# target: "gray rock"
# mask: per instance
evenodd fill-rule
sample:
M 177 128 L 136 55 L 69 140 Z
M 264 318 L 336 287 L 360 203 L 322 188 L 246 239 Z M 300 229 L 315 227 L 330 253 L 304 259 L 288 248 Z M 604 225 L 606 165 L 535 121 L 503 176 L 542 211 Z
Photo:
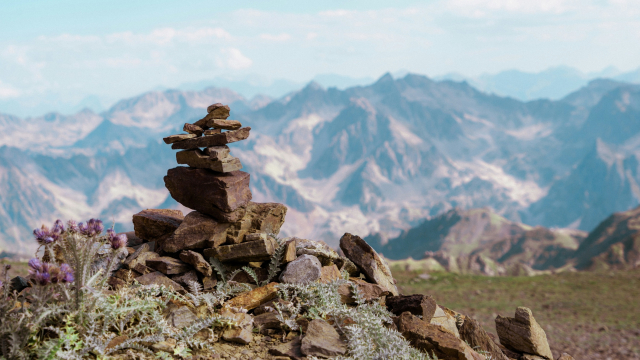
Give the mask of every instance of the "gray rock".
M 286 343 L 280 344 L 276 346 L 269 349 L 269 354 L 274 356 L 287 358 L 288 359 L 302 359 L 304 355 L 302 354 L 301 347 L 302 343 L 301 338 L 298 336 Z
M 173 135 L 163 138 L 165 144 L 173 144 L 177 142 L 183 141 L 189 139 L 194 138 L 197 136 L 194 134 L 176 134 L 178 135 Z
M 123 267 L 129 269 L 134 269 L 138 264 L 145 265 L 147 260 L 159 257 L 157 253 L 149 251 L 149 244 L 142 244 L 134 253 L 130 255 L 125 259 L 123 263 Z
M 203 149 L 203 153 L 213 160 L 221 160 L 228 157 L 230 153 L 230 151 L 229 147 L 225 145 L 220 145 L 222 146 L 215 146 Z
M 502 317 L 498 315 L 495 321 L 497 333 L 501 344 L 508 349 L 519 352 L 540 356 L 549 360 L 553 360 L 553 356 L 550 349 L 545 332 L 535 320 L 530 309 L 523 307 L 518 307 L 515 313 L 515 318 Z
M 139 282 L 140 284 L 145 285 L 163 285 L 167 287 L 171 288 L 175 291 L 183 294 L 186 292 L 183 287 L 160 272 L 156 270 L 156 272 L 149 273 L 136 278 L 135 280 Z
M 177 307 L 169 308 L 167 312 L 167 319 L 170 324 L 176 328 L 181 329 L 190 325 L 197 320 L 196 315 L 186 306 Z
M 306 333 L 301 342 L 301 351 L 305 356 L 328 357 L 333 357 L 346 354 L 347 349 L 346 344 L 340 339 L 340 335 L 338 333 L 333 327 L 325 321 L 320 319 L 315 319 L 309 323 Z
M 280 282 L 292 284 L 304 284 L 313 282 L 321 278 L 322 270 L 322 265 L 318 259 L 314 256 L 305 254 L 305 255 L 300 256 L 292 262 L 288 263 L 285 269 L 280 276 Z

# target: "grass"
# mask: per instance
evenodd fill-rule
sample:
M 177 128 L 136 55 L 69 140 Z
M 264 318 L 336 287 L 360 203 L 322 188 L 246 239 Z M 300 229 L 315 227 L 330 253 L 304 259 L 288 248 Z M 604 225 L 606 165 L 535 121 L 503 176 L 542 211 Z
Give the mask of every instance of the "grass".
M 492 277 L 443 273 L 431 273 L 431 279 L 424 280 L 417 277 L 422 271 L 407 271 L 394 269 L 393 273 L 403 294 L 421 293 L 433 296 L 439 304 L 475 318 L 490 332 L 495 333 L 495 318 L 497 314 L 512 317 L 517 306 L 526 306 L 532 310 L 536 319 L 545 330 L 555 356 L 559 356 L 563 350 L 577 358 L 588 359 L 640 359 L 640 270 L 613 272 L 592 272 L 564 273 L 531 277 Z

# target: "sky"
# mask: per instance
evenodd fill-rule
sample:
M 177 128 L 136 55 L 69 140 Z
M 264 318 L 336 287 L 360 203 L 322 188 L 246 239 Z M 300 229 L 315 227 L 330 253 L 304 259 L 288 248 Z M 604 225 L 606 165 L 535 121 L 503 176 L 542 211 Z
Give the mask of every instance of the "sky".
M 640 0 L 530 0 L 338 1 L 129 1 L 83 1 L 73 0 L 45 1 L 0 1 L 0 112 L 32 117 L 50 111 L 69 111 L 78 104 L 95 102 L 107 106 L 117 100 L 155 89 L 174 88 L 186 84 L 223 78 L 265 84 L 280 79 L 304 83 L 320 74 L 335 74 L 357 78 L 377 78 L 387 72 L 408 71 L 433 77 L 449 73 L 477 76 L 512 69 L 536 73 L 555 66 L 569 66 L 587 74 L 615 66 L 620 72 L 640 68 Z

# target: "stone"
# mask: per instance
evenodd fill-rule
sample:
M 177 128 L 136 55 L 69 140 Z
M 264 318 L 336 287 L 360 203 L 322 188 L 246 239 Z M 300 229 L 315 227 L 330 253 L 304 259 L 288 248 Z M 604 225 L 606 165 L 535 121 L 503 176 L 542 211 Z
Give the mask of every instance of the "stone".
M 29 280 L 25 278 L 20 276 L 15 276 L 15 277 L 11 279 L 9 284 L 10 288 L 10 292 L 17 291 L 15 292 L 19 293 L 26 288 L 30 286 L 28 281 Z
M 169 354 L 173 354 L 175 348 L 178 342 L 174 339 L 168 338 L 169 339 L 155 343 L 151 345 L 151 349 L 155 352 L 163 351 L 169 353 Z
M 459 328 L 460 338 L 470 345 L 473 349 L 486 351 L 490 355 L 492 360 L 510 360 L 508 358 L 489 336 L 476 320 L 469 317 L 466 317 L 461 327 Z M 388 298 L 387 300 L 387 306 L 388 304 Z
M 442 359 L 471 360 L 479 360 L 486 358 L 474 351 L 470 346 L 447 330 L 437 325 L 430 324 L 420 319 L 416 316 L 407 311 L 402 314 L 394 320 L 398 330 L 412 346 L 420 350 L 429 354 L 433 354 Z
M 164 256 L 146 260 L 146 266 L 161 272 L 166 275 L 172 275 L 185 273 L 191 269 L 188 265 L 180 260 L 170 257 Z
M 360 273 L 358 267 L 350 260 L 343 256 L 341 256 L 337 259 L 332 260 L 338 267 L 341 272 L 346 271 L 349 275 L 353 277 L 357 277 Z
M 178 164 L 183 164 L 195 168 L 209 169 L 218 172 L 226 173 L 242 169 L 242 165 L 239 159 L 231 156 L 221 159 L 212 159 L 202 151 L 199 149 L 192 149 L 188 150 L 184 150 L 176 153 L 176 159 Z
M 427 295 L 416 294 L 414 295 L 408 295 L 390 296 L 386 298 L 386 306 L 389 311 L 398 316 L 402 314 L 403 312 L 408 311 L 414 315 L 421 316 L 423 321 L 430 322 L 436 310 L 437 306 L 436 302 L 432 297 Z
M 205 148 L 203 151 L 203 153 L 213 160 L 221 160 L 230 156 L 230 151 L 229 147 L 225 145 L 220 145 L 222 146 L 216 146 Z
M 295 260 L 297 258 L 296 251 L 296 242 L 295 238 L 290 240 L 286 243 L 286 244 L 283 256 L 282 263 L 288 263 Z
M 147 266 L 140 263 L 139 263 L 135 265 L 136 266 L 132 269 L 136 272 L 142 275 L 144 275 L 155 271 L 155 270 L 148 267 Z M 146 259 L 145 262 L 146 264 Z
M 255 327 L 257 327 L 260 331 L 268 329 L 281 329 L 281 323 L 277 316 L 277 314 L 273 312 L 266 312 L 259 315 L 253 317 Z
M 295 260 L 287 264 L 285 269 L 281 274 L 279 278 L 280 282 L 291 284 L 307 284 L 320 279 L 322 266 L 319 260 L 314 256 L 305 254 L 305 255 L 300 256 Z
M 213 277 L 204 277 L 202 280 L 203 287 L 203 291 L 208 292 L 215 290 L 217 284 L 217 280 L 215 276 L 211 276 Z
M 431 319 L 430 323 L 434 325 L 438 325 L 442 327 L 456 336 L 456 337 L 460 337 L 459 332 L 457 328 L 455 317 L 444 310 L 439 306 L 437 306 L 432 318 Z
M 127 336 L 129 335 L 120 335 L 122 336 L 117 336 L 111 339 L 105 348 L 105 350 L 109 350 L 114 348 L 120 345 L 130 338 Z
M 185 123 L 182 130 L 190 134 L 194 134 L 197 137 L 203 136 L 202 135 L 204 131 L 201 127 L 198 126 L 193 124 Z
M 239 129 L 243 126 L 242 125 L 240 121 L 234 120 L 219 119 L 215 118 L 217 119 L 210 119 L 207 123 L 208 126 L 215 129 L 231 130 L 235 130 Z
M 355 283 L 364 300 L 367 302 L 380 300 L 382 297 L 390 294 L 387 290 L 376 284 L 368 283 L 359 279 L 350 278 L 351 282 Z M 350 304 L 355 303 L 355 299 L 352 293 L 352 287 L 348 284 L 341 284 L 338 289 L 338 293 L 339 293 L 341 297 L 341 301 L 346 304 Z
M 160 272 L 156 271 L 148 274 L 143 275 L 135 279 L 138 282 L 143 285 L 163 285 L 167 287 L 171 288 L 175 291 L 184 294 L 185 292 L 183 287 Z
M 333 264 L 329 266 L 323 266 L 321 269 L 321 275 L 319 281 L 322 283 L 329 283 L 333 281 L 337 280 L 341 278 L 341 276 L 340 272 L 335 264 Z
M 314 319 L 309 324 L 306 333 L 302 339 L 301 344 L 301 352 L 307 356 L 313 356 L 326 358 L 343 355 L 347 352 L 347 347 L 344 341 L 341 340 L 340 336 L 333 326 L 321 319 Z
M 163 138 L 165 144 L 172 144 L 189 139 L 195 138 L 197 136 L 194 134 L 176 134 L 178 135 L 173 135 L 166 137 Z
M 244 239 L 245 242 L 256 241 L 260 241 L 258 240 L 265 241 L 267 240 L 267 234 L 265 233 L 255 233 L 251 234 L 247 234 Z
M 147 209 L 133 215 L 133 223 L 136 236 L 146 241 L 155 241 L 167 238 L 177 229 L 185 217 L 180 210 L 162 209 Z
M 126 286 L 126 282 L 123 280 L 119 278 L 115 277 L 110 277 L 109 279 L 108 277 L 107 283 L 110 287 L 111 289 L 116 290 L 122 287 Z
M 247 205 L 252 197 L 249 187 L 250 176 L 247 172 L 237 171 L 226 173 L 217 173 L 211 170 L 182 167 L 168 169 L 168 174 L 164 178 L 165 184 L 171 195 L 178 202 L 187 207 L 208 215 L 219 221 L 226 222 L 220 218 L 220 212 L 231 212 Z
M 165 315 L 169 324 L 170 324 L 176 328 L 181 329 L 190 325 L 197 320 L 196 315 L 186 306 L 171 306 L 167 308 Z
M 566 353 L 562 353 L 560 357 L 556 360 L 575 360 L 570 354 Z
M 116 277 L 128 283 L 129 282 L 137 277 L 143 275 L 135 271 L 123 268 L 121 268 L 116 271 L 112 276 Z
M 285 205 L 278 203 L 261 203 L 249 202 L 247 209 L 247 217 L 251 219 L 251 228 L 252 232 L 258 232 L 277 235 L 279 232 L 281 227 L 284 223 L 287 211 L 287 207 Z
M 496 330 L 501 344 L 514 351 L 540 356 L 549 360 L 553 360 L 553 356 L 550 349 L 545 332 L 536 321 L 533 316 L 531 310 L 525 307 L 517 307 L 514 318 L 502 317 L 499 314 L 495 320 Z
M 198 282 L 198 278 L 197 274 L 195 270 L 191 270 L 187 272 L 179 275 L 175 275 L 171 277 L 171 279 L 182 286 L 186 289 L 188 289 L 191 283 L 194 282 Z
M 269 238 L 265 240 L 254 241 L 231 245 L 224 245 L 211 249 L 205 249 L 204 253 L 205 257 L 214 257 L 222 262 L 235 261 L 239 262 L 262 261 L 269 260 L 274 253 L 278 243 L 273 239 Z
M 232 278 L 228 280 L 233 281 L 240 283 L 255 284 L 255 280 L 245 271 L 241 271 Z M 257 276 L 260 283 L 268 279 L 268 269 L 262 268 L 253 269 Z
M 529 354 L 522 354 L 519 360 L 545 360 L 546 358 L 540 356 Z
M 212 276 L 212 268 L 208 261 L 205 260 L 202 254 L 189 250 L 183 250 L 179 256 L 182 261 L 193 266 L 196 270 L 205 276 Z
M 230 112 L 230 109 L 228 105 L 224 105 L 220 103 L 214 103 L 216 104 L 209 105 L 207 108 L 207 112 L 213 116 L 217 118 L 225 119 L 229 116 Z
M 159 256 L 156 252 L 149 251 L 149 244 L 142 244 L 134 253 L 130 255 L 123 261 L 122 265 L 124 268 L 133 269 L 139 264 L 146 265 L 146 260 L 152 259 Z
M 368 281 L 379 285 L 395 296 L 399 294 L 389 267 L 379 255 L 375 251 L 372 247 L 359 237 L 346 232 L 340 240 L 340 249 L 344 252 L 345 256 L 355 264 L 365 276 Z
M 325 243 L 324 242 L 298 238 L 293 238 L 296 242 L 296 253 L 298 257 L 305 254 L 314 256 L 318 258 L 321 262 L 323 266 L 327 266 L 333 263 L 333 261 L 340 258 L 339 254 Z
M 205 136 L 213 135 L 222 133 L 223 132 L 219 129 L 207 129 L 209 130 L 205 130 L 204 133 Z
M 210 216 L 197 211 L 193 211 L 186 215 L 182 223 L 170 238 L 162 242 L 162 247 L 163 251 L 173 253 L 183 250 L 217 247 L 226 241 L 227 233 L 230 224 L 217 221 Z
M 222 337 L 224 340 L 241 344 L 246 345 L 252 342 L 253 338 L 253 317 L 247 313 L 241 312 L 234 313 L 228 310 L 227 311 L 223 311 L 221 315 L 227 317 L 231 318 L 237 323 L 223 331 Z
M 128 232 L 120 233 L 116 234 L 119 235 L 124 234 L 127 238 L 127 246 L 129 247 L 141 245 L 144 241 L 144 240 L 135 235 L 135 231 L 130 231 Z
M 302 359 L 304 355 L 302 353 L 301 349 L 302 341 L 299 335 L 290 341 L 276 346 L 269 349 L 269 354 L 274 356 L 281 357 L 288 359 L 293 359 L 297 360 Z
M 247 310 L 251 310 L 273 299 L 277 296 L 277 290 L 276 285 L 279 283 L 273 282 L 269 284 L 258 288 L 242 294 L 226 302 L 229 306 L 234 307 L 241 307 Z
M 235 142 L 244 140 L 249 137 L 251 128 L 249 127 L 245 127 L 237 130 L 226 131 L 219 134 L 214 134 L 180 141 L 172 144 L 172 149 L 189 149 L 200 148 L 224 145 Z

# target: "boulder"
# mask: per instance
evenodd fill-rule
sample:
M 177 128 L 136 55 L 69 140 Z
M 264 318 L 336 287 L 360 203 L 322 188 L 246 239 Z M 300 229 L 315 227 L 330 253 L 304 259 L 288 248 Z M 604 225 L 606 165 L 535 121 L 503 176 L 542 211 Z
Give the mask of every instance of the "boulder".
M 198 276 L 195 270 L 190 270 L 185 273 L 178 275 L 171 276 L 171 279 L 185 288 L 188 289 L 191 283 L 194 282 L 198 282 Z
M 240 171 L 236 171 L 228 173 L 217 173 L 211 170 L 179 167 L 168 170 L 164 180 L 167 188 L 174 199 L 185 206 L 211 216 L 215 219 L 222 222 L 231 222 L 221 216 L 220 212 L 231 213 L 248 204 L 251 199 L 251 192 L 249 188 L 250 174 Z M 239 217 L 236 221 L 243 217 L 244 213 Z
M 341 278 L 341 274 L 338 268 L 335 264 L 333 264 L 329 266 L 323 266 L 321 269 L 321 275 L 319 281 L 322 283 L 328 283 L 332 282 Z
M 277 290 L 276 286 L 278 283 L 273 282 L 269 284 L 252 290 L 248 292 L 242 294 L 224 303 L 232 307 L 241 307 L 248 310 L 251 310 L 273 299 L 277 296 Z
M 371 282 L 379 285 L 394 295 L 399 295 L 394 279 L 388 266 L 372 247 L 367 244 L 364 240 L 357 236 L 347 233 L 345 233 L 340 240 L 340 249 L 344 252 L 345 256 L 355 264 L 366 277 Z
M 161 246 L 163 251 L 173 253 L 183 250 L 211 248 L 216 247 L 222 244 L 226 241 L 227 233 L 230 224 L 217 221 L 210 216 L 197 211 L 193 211 L 186 215 L 183 221 L 173 234 L 173 235 L 162 242 Z
M 172 275 L 185 273 L 191 269 L 189 265 L 178 259 L 164 256 L 146 260 L 146 266 L 161 272 L 166 275 Z
M 304 356 L 302 353 L 301 348 L 302 342 L 300 336 L 297 336 L 290 341 L 285 343 L 280 344 L 269 349 L 269 354 L 274 356 L 283 357 L 290 359 L 298 360 L 303 358 Z
M 182 222 L 184 218 L 184 216 L 180 210 L 162 209 L 147 209 L 133 215 L 133 223 L 136 236 L 146 241 L 154 241 L 164 239 L 172 235 Z
M 419 294 L 409 295 L 390 296 L 386 298 L 386 306 L 389 311 L 398 316 L 407 311 L 416 316 L 421 316 L 423 321 L 430 322 L 436 310 L 437 306 L 436 302 L 431 296 Z
M 431 319 L 430 323 L 434 325 L 438 325 L 447 330 L 456 336 L 456 337 L 460 337 L 458 329 L 457 330 L 456 320 L 454 316 L 446 311 L 441 307 L 437 306 L 432 318 Z
M 486 358 L 474 351 L 470 346 L 447 330 L 437 325 L 430 324 L 424 321 L 407 311 L 402 314 L 394 320 L 398 330 L 409 342 L 412 346 L 420 350 L 429 354 L 433 354 L 442 359 L 469 360 L 481 360 Z
M 231 156 L 221 159 L 212 159 L 199 149 L 190 149 L 177 152 L 176 155 L 177 163 L 187 165 L 193 168 L 209 169 L 218 172 L 226 173 L 243 169 L 239 159 Z
M 220 103 L 217 103 L 210 105 L 207 107 L 207 111 L 209 115 L 213 116 L 216 118 L 224 119 L 228 118 L 228 117 L 230 113 L 230 109 L 228 105 L 224 105 Z
M 173 144 L 177 142 L 183 141 L 189 139 L 194 138 L 197 136 L 194 134 L 176 134 L 178 135 L 173 135 L 166 137 L 163 138 L 165 144 Z
M 143 285 L 163 285 L 170 288 L 179 293 L 184 294 L 185 292 L 184 288 L 180 285 L 164 275 L 161 272 L 158 271 L 143 275 L 135 279 L 138 282 Z
M 309 324 L 301 343 L 301 352 L 307 356 L 313 356 L 326 358 L 344 355 L 347 350 L 347 346 L 333 326 L 329 324 L 325 321 L 320 319 L 314 319 Z
M 533 355 L 537 355 L 550 360 L 554 359 L 547 341 L 546 334 L 534 318 L 530 309 L 523 307 L 517 307 L 514 318 L 504 317 L 498 315 L 495 321 L 497 333 L 501 344 L 507 348 L 517 352 L 521 352 Z
M 244 140 L 249 137 L 251 128 L 249 127 L 245 127 L 237 130 L 228 131 L 217 134 L 201 136 L 176 142 L 172 144 L 172 149 L 191 149 L 208 147 L 225 145 L 231 143 Z
M 205 260 L 202 254 L 189 250 L 183 250 L 179 256 L 182 261 L 193 266 L 196 270 L 205 276 L 212 276 L 212 268 L 208 261 Z
M 466 317 L 461 327 L 459 328 L 460 338 L 469 344 L 474 349 L 479 349 L 488 353 L 493 360 L 510 360 L 508 358 L 479 324 L 477 321 L 469 317 Z
M 182 130 L 190 134 L 194 134 L 197 137 L 202 136 L 203 132 L 203 130 L 202 128 L 198 126 L 193 124 L 185 123 Z
M 206 249 L 204 252 L 205 257 L 214 257 L 223 262 L 234 261 L 239 262 L 268 261 L 274 253 L 277 246 L 276 240 L 269 238 L 265 240 L 254 241 L 231 245 L 224 245 L 211 249 Z
M 279 278 L 280 282 L 291 284 L 307 284 L 320 279 L 322 266 L 319 260 L 315 256 L 309 255 L 302 255 L 295 260 L 287 264 L 285 269 L 281 274 Z

